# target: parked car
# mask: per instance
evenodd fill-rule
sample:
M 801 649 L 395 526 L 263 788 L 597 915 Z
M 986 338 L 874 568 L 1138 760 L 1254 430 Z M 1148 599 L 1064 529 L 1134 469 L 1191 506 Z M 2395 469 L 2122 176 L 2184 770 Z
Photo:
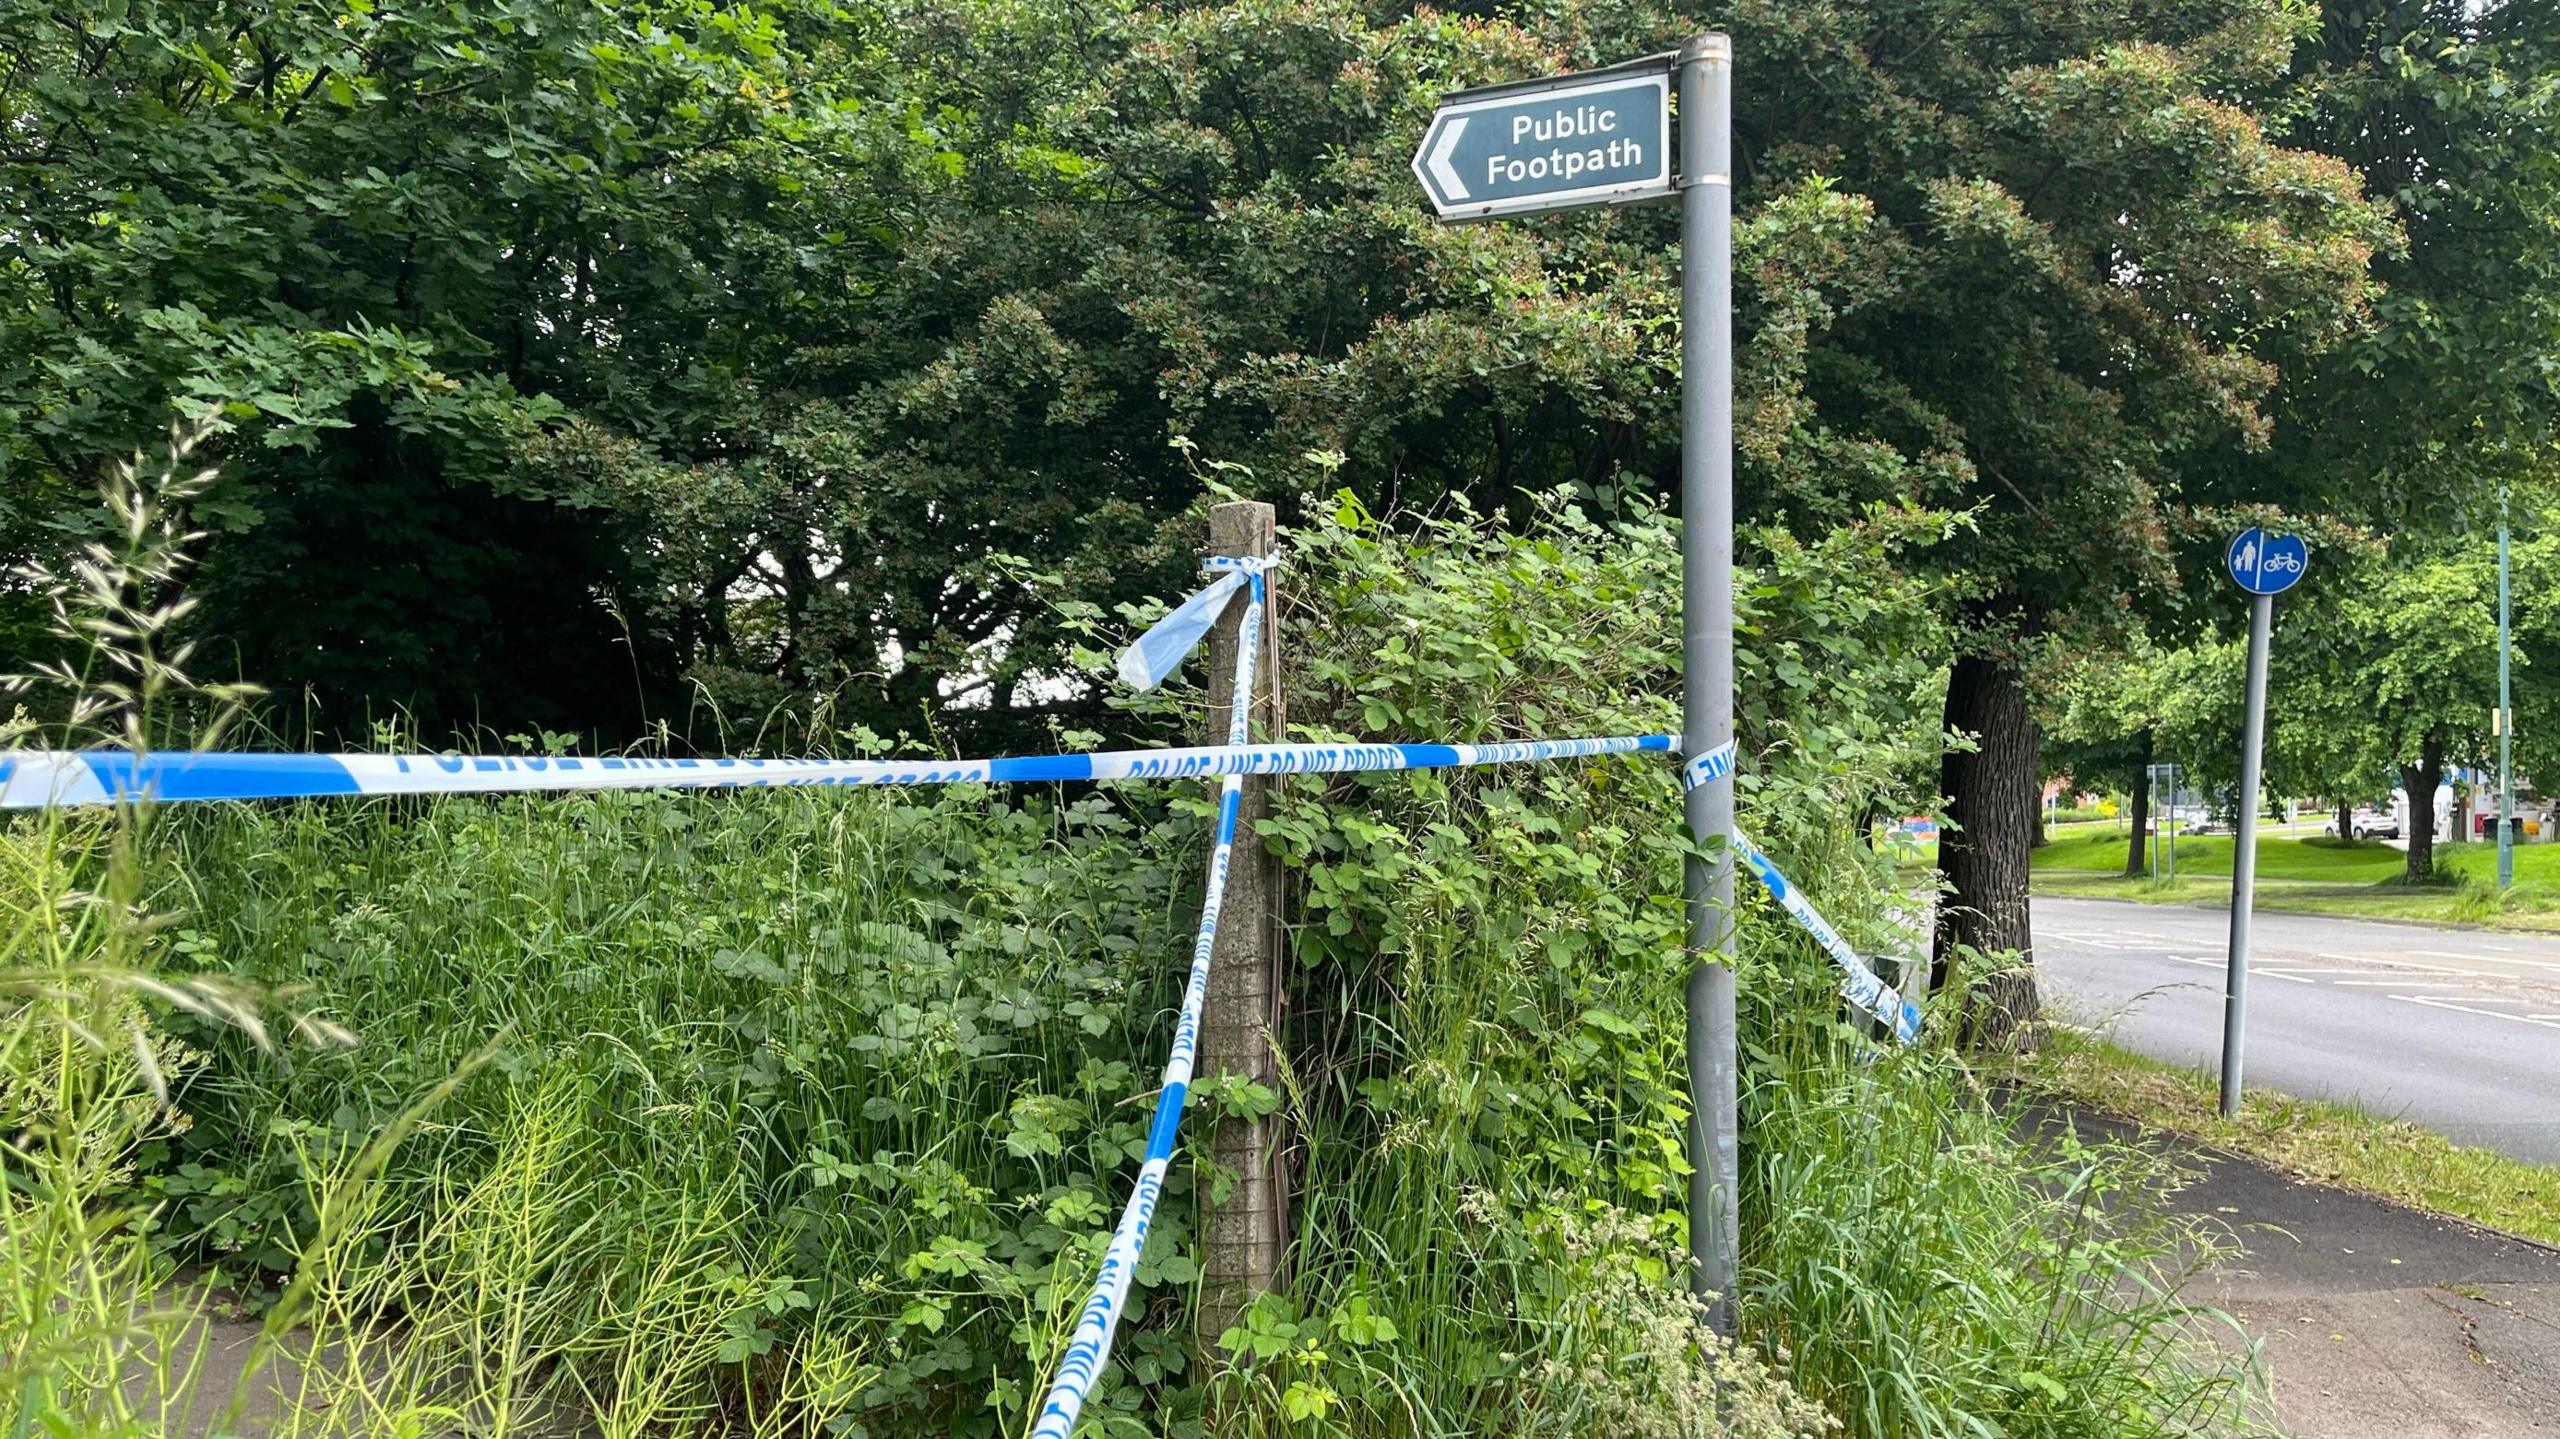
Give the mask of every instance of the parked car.
M 2402 839 L 2401 824 L 2396 814 L 2384 814 L 2369 808 L 2356 811 L 2352 817 L 2354 837 L 2358 839 Z

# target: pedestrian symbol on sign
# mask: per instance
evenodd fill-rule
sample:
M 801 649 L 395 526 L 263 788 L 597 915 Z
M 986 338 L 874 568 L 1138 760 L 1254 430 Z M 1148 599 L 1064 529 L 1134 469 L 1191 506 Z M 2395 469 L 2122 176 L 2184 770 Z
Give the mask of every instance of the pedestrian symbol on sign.
M 2254 526 L 2237 534 L 2226 550 L 2226 569 L 2233 581 L 2252 595 L 2271 595 L 2282 592 L 2300 580 L 2307 569 L 2307 545 L 2297 536 L 2268 533 Z

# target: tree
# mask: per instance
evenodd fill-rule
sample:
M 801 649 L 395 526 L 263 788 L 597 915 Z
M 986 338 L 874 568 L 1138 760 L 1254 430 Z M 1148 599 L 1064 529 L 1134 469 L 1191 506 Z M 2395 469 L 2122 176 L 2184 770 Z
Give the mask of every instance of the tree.
M 2350 344 L 2290 365 L 2277 406 L 2277 443 L 2266 463 L 2275 493 L 2328 494 L 2325 506 L 2396 535 L 2399 563 L 2364 579 L 2335 615 L 2309 610 L 2296 649 L 2326 658 L 2336 710 L 2303 717 L 2342 793 L 2358 786 L 2345 778 L 2398 769 L 2412 808 L 2409 879 L 2431 875 L 2430 801 L 2442 763 L 2476 746 L 2481 705 L 2476 645 L 2486 558 L 2492 496 L 2533 472 L 2560 413 L 2553 358 L 2560 342 L 2560 12 L 2547 4 L 2445 0 L 2331 0 L 2302 49 L 2303 101 L 2287 135 L 2353 163 L 2396 215 L 2405 239 L 2377 258 L 2377 325 Z M 2416 610 L 2413 616 L 2375 613 L 2373 597 L 2387 592 Z M 2393 638 L 2418 648 L 2410 655 L 2384 656 L 2375 647 Z M 2402 713 L 2373 714 L 2381 693 Z
M 178 410 L 228 423 L 223 488 L 198 510 L 216 535 L 201 581 L 208 626 L 237 645 L 242 669 L 312 696 L 339 730 L 405 706 L 427 725 L 543 723 L 636 732 L 632 682 L 646 711 L 669 704 L 674 680 L 655 643 L 616 620 L 649 607 L 648 541 L 594 491 L 528 463 L 545 432 L 574 410 L 611 415 L 625 429 L 680 436 L 727 400 L 741 329 L 718 321 L 736 277 L 721 250 L 695 246 L 703 173 L 733 156 L 829 150 L 845 132 L 825 106 L 795 105 L 775 16 L 791 9 L 806 45 L 828 34 L 827 7 L 493 0 L 471 6 L 277 5 L 240 0 L 76 0 L 0 6 L 0 233 L 1 544 L 24 559 L 83 527 L 94 472 Z M 730 193 L 726 213 L 753 222 L 747 197 Z M 653 343 L 682 334 L 680 359 Z
M 2482 767 L 2495 760 L 2489 717 L 2497 702 L 2495 553 L 2490 544 L 2472 540 L 2451 544 L 2416 541 L 2394 546 L 2392 552 L 2338 565 L 2324 588 L 2290 613 L 2276 640 L 2287 663 L 2279 697 L 2288 697 L 2296 746 L 2337 762 L 2337 774 L 2395 778 L 2409 800 L 2407 883 L 2425 883 L 2434 877 L 2433 797 L 2449 766 Z M 2514 682 L 2518 769 L 2527 776 L 2560 771 L 2560 619 L 2538 598 L 2560 579 L 2560 546 L 2538 512 L 2527 514 L 2526 535 L 2514 548 L 2516 591 Z
M 2125 648 L 2055 646 L 2037 689 L 2036 723 L 2043 742 L 2038 753 L 2047 778 L 2066 777 L 2080 787 L 2112 783 L 2125 787 L 2130 831 L 2124 874 L 2129 877 L 2145 871 L 2150 795 L 2149 770 L 2159 752 L 2155 741 L 2159 693 L 2152 673 L 2158 659 L 2136 635 L 2124 642 Z
M 2307 33 L 2300 12 L 2274 5 L 2048 7 L 1949 3 L 1892 6 L 1798 5 L 1752 10 L 1736 41 L 1755 68 L 1743 124 L 1749 196 L 1822 174 L 1861 198 L 1873 222 L 1860 238 L 1881 256 L 1872 283 L 1841 296 L 1811 347 L 1793 421 L 1811 472 L 1786 474 L 1797 507 L 1882 479 L 1978 516 L 1979 530 L 1946 560 L 1976 581 L 1945 700 L 1945 724 L 1974 738 L 1946 755 L 1941 781 L 1951 824 L 1940 858 L 1953 889 L 1937 934 L 1942 979 L 1961 950 L 2028 952 L 2027 880 L 2038 744 L 2024 672 L 2049 635 L 2175 595 L 2192 480 L 2218 446 L 2264 444 L 2272 351 L 2314 350 L 2354 331 L 2369 299 L 2366 258 L 2389 232 L 2344 165 L 2271 142 L 2255 110 L 2278 105 L 2291 47 Z M 1990 1036 L 2033 1007 L 2031 970 L 2011 970 L 1986 1013 Z M 1825 460 L 1846 437 L 1888 448 L 1905 466 L 1886 475 Z

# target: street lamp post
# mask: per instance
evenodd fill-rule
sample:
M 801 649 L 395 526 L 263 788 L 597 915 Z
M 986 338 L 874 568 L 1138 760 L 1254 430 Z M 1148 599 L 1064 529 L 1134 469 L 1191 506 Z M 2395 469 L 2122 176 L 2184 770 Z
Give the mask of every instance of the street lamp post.
M 2509 559 L 2508 490 L 2502 482 L 2498 556 L 2499 696 L 2496 728 L 2499 740 L 2499 773 L 2500 791 L 2497 854 L 2497 887 L 2503 892 L 2513 887 L 2513 806 L 2512 745 L 2514 721 L 2511 692 L 2511 617 Z

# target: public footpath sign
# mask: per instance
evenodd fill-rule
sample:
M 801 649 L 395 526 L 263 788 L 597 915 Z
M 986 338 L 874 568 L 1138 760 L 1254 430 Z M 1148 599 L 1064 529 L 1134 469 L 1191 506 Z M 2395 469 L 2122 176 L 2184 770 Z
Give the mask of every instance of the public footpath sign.
M 1412 168 L 1441 219 L 1463 220 L 1645 201 L 1673 196 L 1667 66 L 1657 65 L 1650 73 L 1602 72 L 1455 93 L 1441 104 L 1414 155 Z
M 2236 534 L 2226 552 L 2226 570 L 2237 584 L 2251 595 L 2274 595 L 2288 589 L 2302 578 L 2308 567 L 2307 544 L 2294 535 L 2271 535 L 2256 526 Z

